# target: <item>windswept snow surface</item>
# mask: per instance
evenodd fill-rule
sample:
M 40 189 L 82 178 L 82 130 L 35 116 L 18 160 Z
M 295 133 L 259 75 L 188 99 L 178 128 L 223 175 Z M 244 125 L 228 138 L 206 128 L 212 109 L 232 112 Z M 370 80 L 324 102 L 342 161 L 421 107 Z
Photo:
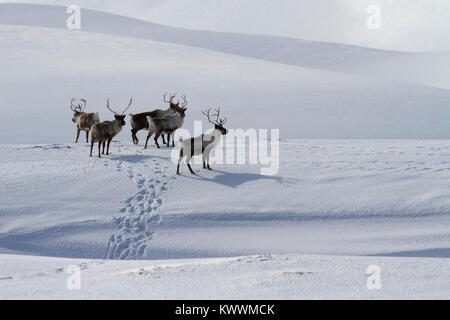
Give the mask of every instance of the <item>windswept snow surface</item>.
M 1 255 L 0 264 L 0 299 L 255 299 L 449 299 L 450 259 L 399 258 L 290 255 L 283 255 L 257 255 L 227 258 L 144 261 L 125 261 L 70 259 Z M 380 268 L 381 286 L 379 290 L 368 290 L 366 269 L 371 265 L 376 265 Z M 80 270 L 80 290 L 76 288 L 71 280 L 76 269 Z
M 214 257 L 272 253 L 423 256 L 428 257 L 449 257 L 450 203 L 449 185 L 450 177 L 450 145 L 448 141 L 320 141 L 287 140 L 280 145 L 280 172 L 274 176 L 262 176 L 258 165 L 214 165 L 215 171 L 200 171 L 198 176 L 188 175 L 186 165 L 181 168 L 183 175 L 175 176 L 175 166 L 171 160 L 171 149 L 157 149 L 153 146 L 146 150 L 141 146 L 117 142 L 112 144 L 112 155 L 102 159 L 88 158 L 88 145 L 1 145 L 0 252 L 68 257 L 150 259 Z

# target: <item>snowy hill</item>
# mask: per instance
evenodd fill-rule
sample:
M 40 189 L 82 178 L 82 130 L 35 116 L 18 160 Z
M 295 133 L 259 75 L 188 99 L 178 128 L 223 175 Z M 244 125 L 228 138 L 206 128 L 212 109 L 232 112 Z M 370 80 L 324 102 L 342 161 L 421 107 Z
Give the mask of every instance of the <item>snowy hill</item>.
M 281 137 L 329 138 L 449 138 L 447 119 L 449 115 L 450 91 L 429 86 L 450 87 L 449 72 L 435 73 L 436 68 L 444 70 L 450 66 L 444 63 L 448 57 L 446 53 L 423 55 L 389 52 L 335 44 L 310 42 L 292 39 L 192 31 L 165 27 L 150 23 L 99 12 L 83 11 L 83 32 L 73 32 L 65 29 L 65 7 L 2 4 L 0 14 L 0 31 L 3 44 L 9 49 L 0 52 L 0 64 L 10 72 L 0 75 L 0 82 L 3 89 L 1 115 L 10 119 L 1 130 L 0 143 L 56 143 L 72 141 L 74 128 L 69 123 L 71 115 L 67 104 L 71 97 L 87 97 L 89 110 L 100 111 L 100 119 L 108 119 L 110 115 L 104 106 L 107 97 L 111 97 L 114 105 L 123 103 L 133 96 L 135 103 L 131 110 L 135 113 L 162 106 L 162 93 L 170 90 L 187 94 L 190 102 L 185 128 L 192 129 L 193 120 L 201 120 L 200 110 L 212 106 L 222 106 L 235 128 L 281 128 Z M 118 139 L 129 140 L 128 130 L 124 130 Z M 22 130 L 15 125 L 19 122 L 27 123 L 28 130 Z M 51 28 L 20 26 L 16 24 L 38 25 Z M 408 82 L 398 81 L 407 76 Z M 296 117 L 285 117 L 292 113 Z M 404 64 L 397 64 L 399 58 Z
M 47 0 L 9 1 L 1 0 L 0 2 L 21 2 L 62 5 L 78 4 L 84 8 L 98 10 L 176 27 L 203 30 L 272 35 L 330 42 L 350 44 L 359 46 L 401 51 L 439 51 L 450 50 L 450 44 L 447 40 L 450 29 L 448 22 L 450 14 L 450 4 L 445 0 L 332 0 L 280 0 L 274 5 L 272 0 L 232 0 L 228 1 L 216 0 L 129 0 L 125 2 L 120 0 L 101 1 L 97 0 Z M 378 5 L 381 10 L 381 30 L 371 30 L 366 27 L 368 17 L 367 8 L 372 5 Z
M 198 31 L 176 28 L 91 10 L 83 10 L 82 21 L 82 31 L 108 34 L 164 42 L 208 49 L 231 54 L 286 64 L 329 71 L 334 71 L 379 78 L 382 80 L 393 79 L 450 89 L 450 52 L 422 53 L 411 53 L 377 50 L 349 45 L 280 37 L 204 31 Z M 67 16 L 65 7 L 21 4 L 0 4 L 0 23 L 10 24 L 27 25 L 65 29 L 66 27 L 63 17 Z

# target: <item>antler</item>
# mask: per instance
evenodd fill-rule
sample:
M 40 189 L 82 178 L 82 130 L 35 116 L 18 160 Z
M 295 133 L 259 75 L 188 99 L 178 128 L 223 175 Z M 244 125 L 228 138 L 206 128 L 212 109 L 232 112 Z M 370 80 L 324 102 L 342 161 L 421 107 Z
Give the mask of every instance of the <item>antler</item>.
M 207 117 L 209 122 L 216 125 L 216 124 L 221 126 L 227 122 L 227 120 L 226 118 L 222 119 L 219 119 L 220 113 L 220 108 L 216 108 L 215 111 L 215 113 L 211 116 L 215 116 L 216 117 L 215 121 L 212 121 L 210 115 L 211 108 L 207 110 L 201 112 Z
M 85 99 L 81 99 L 80 101 L 85 105 L 81 106 L 79 103 L 78 106 L 81 112 L 82 111 L 86 108 L 87 103 Z
M 125 113 L 131 106 L 133 99 L 133 97 L 131 97 L 131 98 L 128 105 L 125 109 L 124 111 L 123 109 L 122 115 L 125 114 Z
M 109 98 L 108 97 L 106 106 L 113 114 L 118 115 L 118 113 L 111 109 L 109 102 Z
M 107 104 L 106 106 L 110 111 L 116 115 L 119 115 L 118 113 L 111 109 L 109 102 L 109 97 L 107 100 Z M 131 97 L 130 101 L 127 107 L 123 111 L 120 115 L 122 115 L 129 109 L 132 103 L 133 97 Z
M 184 95 L 181 97 L 183 100 L 182 104 L 181 102 L 181 107 L 184 108 L 186 108 L 188 104 L 188 102 L 186 96 L 187 95 Z
M 173 103 L 173 100 L 177 94 L 178 93 L 172 94 L 174 95 L 170 94 L 169 93 L 170 98 L 168 102 L 166 99 L 166 97 L 168 93 L 166 92 L 163 96 L 163 101 L 166 103 Z
M 71 104 L 70 106 L 71 110 L 75 112 L 79 111 L 79 105 L 78 107 L 73 104 L 73 102 L 77 99 L 73 98 L 71 100 Z

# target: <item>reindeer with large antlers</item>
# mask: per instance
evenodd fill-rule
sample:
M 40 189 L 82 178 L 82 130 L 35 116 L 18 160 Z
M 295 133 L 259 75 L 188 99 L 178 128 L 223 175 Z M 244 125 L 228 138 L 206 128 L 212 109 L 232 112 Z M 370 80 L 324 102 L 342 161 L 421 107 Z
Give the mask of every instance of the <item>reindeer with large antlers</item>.
M 157 117 L 147 116 L 147 120 L 149 124 L 148 134 L 144 148 L 147 148 L 149 138 L 155 133 L 154 141 L 159 149 L 158 139 L 160 135 L 167 134 L 167 147 L 169 147 L 170 142 L 170 138 L 172 135 L 172 145 L 174 148 L 174 132 L 178 129 L 182 127 L 184 123 L 185 113 L 187 109 L 187 101 L 185 96 L 182 96 L 183 102 L 180 107 L 178 101 L 176 108 L 176 112 L 173 114 L 169 114 L 162 117 Z
M 163 100 L 165 103 L 169 103 L 169 108 L 165 110 L 157 109 L 150 112 L 146 112 L 137 114 L 129 114 L 130 119 L 132 139 L 134 144 L 138 144 L 139 140 L 137 137 L 137 132 L 144 129 L 149 130 L 149 123 L 147 119 L 148 116 L 155 118 L 161 118 L 171 114 L 175 114 L 176 111 L 182 111 L 179 109 L 187 106 L 186 96 L 182 97 L 184 101 L 180 107 L 180 103 L 178 100 L 175 102 L 176 93 L 174 94 L 169 94 L 169 98 L 167 99 L 167 92 L 163 96 Z M 164 137 L 164 135 L 161 135 L 164 144 L 166 144 Z M 169 139 L 169 135 L 167 138 Z
M 109 155 L 109 150 L 110 144 L 112 140 L 115 136 L 119 134 L 125 124 L 125 112 L 131 107 L 132 101 L 132 97 L 128 105 L 121 114 L 114 111 L 110 106 L 108 97 L 106 108 L 107 107 L 114 115 L 115 120 L 109 121 L 104 121 L 96 124 L 92 126 L 91 133 L 91 137 L 90 156 L 92 156 L 92 152 L 94 143 L 98 141 L 98 157 L 101 158 L 100 149 L 101 151 L 101 145 L 103 144 L 102 154 L 105 154 L 105 143 L 107 146 L 106 155 Z
M 190 165 L 191 158 L 195 155 L 202 155 L 203 165 L 204 169 L 212 170 L 210 166 L 210 155 L 212 151 L 220 142 L 221 136 L 227 134 L 227 129 L 223 127 L 227 120 L 226 118 L 220 119 L 220 108 L 216 108 L 214 114 L 210 116 L 211 109 L 202 112 L 207 118 L 210 123 L 215 124 L 212 133 L 208 134 L 205 133 L 197 137 L 186 139 L 180 139 L 180 150 L 177 168 L 177 176 L 179 173 L 180 164 L 185 156 L 186 158 L 186 164 L 192 175 L 195 174 Z M 216 118 L 211 121 L 211 116 Z
M 94 124 L 99 122 L 99 117 L 98 113 L 88 113 L 84 112 L 87 103 L 85 99 L 81 99 L 77 106 L 74 105 L 75 98 L 71 99 L 70 107 L 74 114 L 72 120 L 76 124 L 77 130 L 76 140 L 75 143 L 79 142 L 78 141 L 81 130 L 86 132 L 86 143 L 88 143 L 89 132 Z

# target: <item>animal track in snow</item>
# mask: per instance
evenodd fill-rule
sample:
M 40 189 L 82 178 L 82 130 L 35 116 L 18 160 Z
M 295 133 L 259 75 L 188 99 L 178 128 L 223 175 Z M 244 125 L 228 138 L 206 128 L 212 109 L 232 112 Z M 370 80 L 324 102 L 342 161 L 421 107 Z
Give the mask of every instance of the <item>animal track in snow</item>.
M 163 193 L 167 190 L 167 176 L 162 170 L 161 166 L 157 160 L 153 159 L 146 168 L 152 167 L 152 177 L 146 177 L 141 173 L 137 171 L 135 165 L 120 161 L 117 165 L 117 171 L 123 172 L 136 184 L 138 191 L 132 196 L 124 200 L 124 205 L 119 211 L 120 215 L 113 220 L 119 231 L 110 238 L 106 255 L 107 259 L 136 259 L 148 257 L 148 246 L 160 221 L 160 215 L 159 210 L 163 202 L 162 197 Z

